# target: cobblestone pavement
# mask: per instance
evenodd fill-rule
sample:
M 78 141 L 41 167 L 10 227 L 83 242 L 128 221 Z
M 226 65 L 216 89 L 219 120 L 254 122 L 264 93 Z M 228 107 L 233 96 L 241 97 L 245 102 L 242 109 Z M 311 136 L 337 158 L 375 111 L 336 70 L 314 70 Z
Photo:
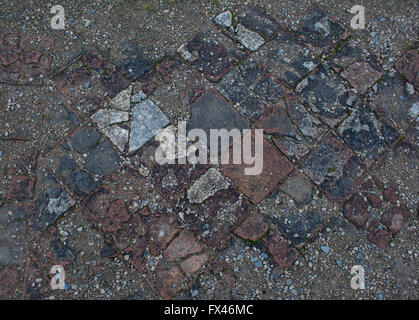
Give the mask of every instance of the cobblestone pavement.
M 366 7 L 366 29 L 354 31 L 350 26 L 352 0 L 300 1 L 197 1 L 187 0 L 136 1 L 132 0 L 60 1 L 65 10 L 65 30 L 51 30 L 50 1 L 0 1 L 0 298 L 6 299 L 418 299 L 418 203 L 419 91 L 418 1 L 357 1 Z M 185 120 L 190 128 L 264 129 L 264 166 L 261 175 L 245 176 L 241 165 L 159 164 L 152 159 L 159 143 L 153 138 L 163 128 L 176 125 Z M 351 267 L 361 264 L 365 271 L 365 290 L 351 289 Z M 51 266 L 62 265 L 65 271 L 64 290 L 51 290 Z

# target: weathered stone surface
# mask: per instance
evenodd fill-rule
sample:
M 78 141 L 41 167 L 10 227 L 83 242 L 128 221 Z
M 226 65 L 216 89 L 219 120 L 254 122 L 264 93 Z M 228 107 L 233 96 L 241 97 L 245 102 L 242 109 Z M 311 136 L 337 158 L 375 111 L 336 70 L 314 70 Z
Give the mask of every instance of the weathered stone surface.
M 390 232 L 394 234 L 400 231 L 403 227 L 410 217 L 410 215 L 409 210 L 404 206 L 400 206 L 402 207 L 392 207 L 387 210 L 383 215 L 381 219 L 381 222 L 388 228 Z
M 237 33 L 237 40 L 246 48 L 251 51 L 255 51 L 256 50 L 265 43 L 264 39 L 257 33 L 250 30 L 245 27 L 241 24 L 238 24 L 236 31 Z
M 243 239 L 252 241 L 256 241 L 260 239 L 265 235 L 269 228 L 267 223 L 265 221 L 263 216 L 259 213 L 254 213 L 242 223 L 239 227 L 234 230 L 236 234 Z
M 191 257 L 184 260 L 180 265 L 181 268 L 184 273 L 189 276 L 192 276 L 202 268 L 208 260 L 208 255 L 206 254 L 202 254 L 200 255 L 195 255 Z
M 333 134 L 327 134 L 322 140 L 316 149 L 308 157 L 303 165 L 303 169 L 306 175 L 312 179 L 326 194 L 332 200 L 341 202 L 345 197 L 357 183 L 365 171 L 365 166 L 354 156 L 349 148 L 344 145 L 342 141 L 338 140 Z
M 362 94 L 366 93 L 367 90 L 382 76 L 381 72 L 374 69 L 366 62 L 354 62 L 346 68 L 346 70 L 341 74 L 351 85 L 355 89 L 357 93 Z
M 64 183 L 70 188 L 70 190 L 80 197 L 84 197 L 96 188 L 100 184 L 94 178 L 91 174 L 83 170 L 79 169 L 75 161 L 66 155 L 66 156 L 61 157 L 59 166 L 57 172 L 63 179 Z
M 298 204 L 307 204 L 311 201 L 314 191 L 314 187 L 309 180 L 302 175 L 298 173 L 294 173 L 288 177 L 284 182 L 279 185 L 279 189 L 287 194 Z
M 151 225 L 149 229 L 150 239 L 150 252 L 154 255 L 158 255 L 160 250 L 164 250 L 169 243 L 177 233 L 179 231 L 179 227 L 177 223 L 176 218 L 172 216 L 162 216 L 155 222 Z
M 114 65 L 108 62 L 97 52 L 86 52 L 79 60 L 64 71 L 58 74 L 54 79 L 59 90 L 65 95 L 67 99 L 71 101 L 73 108 L 83 114 L 90 116 L 110 98 L 114 97 L 129 85 L 129 81 L 118 71 Z
M 228 38 L 217 32 L 207 31 L 196 35 L 189 41 L 181 46 L 178 50 L 182 57 L 196 67 L 198 71 L 202 72 L 209 81 L 217 81 L 228 72 L 229 72 L 236 63 L 245 56 L 245 52 L 237 48 Z
M 232 16 L 231 11 L 227 10 L 228 11 L 225 11 L 216 16 L 214 20 L 217 24 L 224 28 L 227 28 L 231 26 L 232 24 Z
M 132 89 L 132 85 L 130 85 L 130 86 L 119 93 L 111 100 L 110 106 L 116 109 L 124 111 L 130 111 L 130 106 Z
M 69 139 L 69 143 L 73 148 L 77 152 L 82 154 L 86 153 L 94 148 L 100 139 L 100 135 L 97 131 L 92 128 L 87 126 L 83 126 L 76 131 L 72 134 L 71 134 Z
M 391 239 L 392 238 L 391 233 L 384 229 L 380 226 L 378 221 L 376 220 L 375 220 L 370 223 L 369 230 L 369 232 L 367 236 L 367 239 L 373 243 L 378 247 L 381 249 L 385 249 L 388 246 Z
M 346 219 L 351 222 L 358 227 L 364 227 L 369 218 L 368 206 L 368 202 L 364 200 L 364 198 L 360 194 L 356 193 L 348 199 L 343 207 L 343 213 Z
M 160 130 L 166 126 L 169 122 L 167 118 L 163 112 L 149 99 L 147 99 L 138 104 L 134 105 L 132 109 L 131 131 L 129 147 L 129 152 L 131 153 L 136 151 L 144 145 L 148 141 L 156 135 Z
M 294 97 L 288 97 L 285 101 L 281 100 L 271 108 L 266 109 L 263 116 L 256 126 L 261 129 L 266 133 L 273 135 L 273 141 L 283 153 L 287 155 L 292 162 L 301 160 L 309 152 L 312 145 L 320 140 L 327 130 L 327 127 L 322 124 L 315 116 L 311 115 L 301 103 Z
M 96 174 L 106 176 L 118 169 L 121 160 L 117 152 L 114 150 L 109 142 L 105 141 L 97 146 L 94 150 L 90 152 L 85 162 L 85 167 L 90 171 Z
M 370 98 L 373 104 L 384 117 L 391 122 L 393 126 L 402 130 L 403 131 L 407 129 L 410 124 L 416 120 L 419 113 L 419 96 L 413 92 L 407 91 L 408 84 L 400 78 L 395 72 L 384 75 L 382 80 L 373 87 L 373 90 L 370 94 Z
M 396 62 L 395 66 L 398 71 L 412 84 L 419 90 L 419 54 L 416 48 L 408 51 Z
M 276 223 L 282 235 L 292 242 L 296 247 L 301 247 L 318 231 L 325 221 L 325 215 L 311 210 L 307 212 L 302 212 L 285 214 L 277 218 Z
M 243 13 L 239 14 L 239 22 L 245 26 L 248 29 L 258 33 L 266 39 L 271 38 L 279 29 L 279 25 L 275 22 L 273 18 L 265 13 L 261 7 L 251 6 L 246 9 Z
M 184 276 L 181 272 L 179 268 L 173 265 L 169 270 L 161 271 L 157 274 L 157 286 L 160 294 L 163 299 L 169 299 L 171 298 L 182 289 L 182 285 L 184 284 Z
M 115 125 L 114 126 L 110 126 L 102 129 L 102 131 L 118 149 L 120 152 L 124 152 L 125 149 L 129 139 L 129 131 L 120 127 L 121 126 Z
M 210 136 L 210 129 L 225 129 L 228 131 L 235 129 L 241 130 L 249 127 L 248 123 L 226 102 L 215 92 L 211 91 L 202 96 L 192 105 L 191 110 L 192 115 L 187 125 L 187 130 L 189 131 L 196 128 L 202 129 L 206 132 L 208 139 Z M 225 151 L 224 149 L 220 149 L 221 151 Z
M 45 230 L 49 226 L 70 209 L 76 202 L 62 189 L 58 185 L 48 190 L 37 198 L 35 202 L 33 215 L 31 220 L 31 224 L 39 231 Z
M 296 93 L 300 95 L 304 101 L 308 103 L 313 112 L 317 113 L 322 120 L 331 127 L 335 126 L 346 116 L 357 101 L 353 94 L 348 90 L 342 80 L 341 81 L 325 63 L 316 68 L 314 72 L 300 82 L 296 88 Z
M 267 246 L 270 253 L 280 268 L 286 269 L 290 268 L 298 257 L 298 253 L 287 241 L 280 238 L 280 236 L 271 232 L 267 237 L 263 240 L 265 245 Z
M 360 105 L 357 109 L 352 112 L 349 117 L 345 119 L 338 129 L 340 134 L 347 145 L 352 148 L 363 161 L 370 165 L 382 157 L 389 148 L 399 137 L 398 132 L 377 115 L 377 113 L 369 105 Z
M 116 61 L 116 66 L 128 77 L 130 81 L 134 81 L 138 79 L 143 76 L 152 69 L 155 64 L 153 60 L 145 55 L 143 51 L 139 48 L 135 42 L 131 41 L 125 41 L 120 43 L 111 54 L 113 56 L 113 60 Z
M 19 275 L 18 272 L 12 269 L 5 269 L 0 272 L 0 296 L 4 299 L 11 299 L 16 298 L 16 291 L 18 284 L 19 279 Z
M 187 194 L 188 198 L 191 203 L 201 203 L 205 200 L 213 195 L 219 191 L 228 188 L 230 184 L 229 184 L 218 170 L 214 168 L 211 168 L 203 175 L 188 189 Z
M 183 230 L 179 235 L 179 236 L 174 239 L 167 248 L 164 253 L 164 255 L 169 261 L 173 261 L 179 259 L 187 257 L 189 255 L 194 254 L 199 252 L 203 249 L 201 245 L 189 231 Z
M 7 199 L 15 201 L 26 200 L 32 199 L 34 195 L 35 177 L 27 176 L 14 176 L 12 179 L 10 188 L 8 192 Z
M 264 138 L 263 147 L 263 169 L 260 175 L 245 175 L 244 170 L 248 165 L 242 164 L 236 164 L 222 165 L 221 168 L 223 174 L 230 178 L 240 191 L 244 193 L 254 204 L 258 203 L 282 180 L 293 170 L 292 164 L 284 157 L 268 142 Z M 254 139 L 252 139 L 252 146 L 254 142 Z
M 119 199 L 113 202 L 107 212 L 102 221 L 102 230 L 105 232 L 115 232 L 122 229 L 122 224 L 130 220 L 130 215 L 127 209 L 123 200 Z
M 305 41 L 320 51 L 326 51 L 336 47 L 342 39 L 346 39 L 349 35 L 348 31 L 340 24 L 333 19 L 317 5 L 315 5 L 305 13 L 297 28 L 297 34 Z
M 129 113 L 124 111 L 120 111 L 112 109 L 102 109 L 98 111 L 90 118 L 97 123 L 100 129 L 104 128 L 113 124 L 115 124 L 123 122 L 127 122 L 129 119 Z
M 268 71 L 287 83 L 289 86 L 294 87 L 310 72 L 317 66 L 320 62 L 309 49 L 304 46 L 301 40 L 299 40 L 292 35 L 282 30 L 276 37 L 261 48 L 259 52 L 256 53 L 256 60 L 264 64 L 268 69 Z

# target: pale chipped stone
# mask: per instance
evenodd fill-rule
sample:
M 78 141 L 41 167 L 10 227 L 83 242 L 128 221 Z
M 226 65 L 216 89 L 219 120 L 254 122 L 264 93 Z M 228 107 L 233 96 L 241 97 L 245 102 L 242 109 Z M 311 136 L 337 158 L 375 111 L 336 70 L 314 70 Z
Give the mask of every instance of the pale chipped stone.
M 186 44 L 183 44 L 182 46 L 177 49 L 177 52 L 186 60 L 190 61 L 192 57 L 192 55 L 187 49 Z
M 211 168 L 203 175 L 188 189 L 187 194 L 190 203 L 201 203 L 205 200 L 219 191 L 228 188 L 230 184 L 218 170 L 214 168 Z
M 136 104 L 132 109 L 131 132 L 129 150 L 130 153 L 134 152 L 140 148 L 148 141 L 152 138 L 163 128 L 169 123 L 169 121 L 163 112 L 156 106 L 152 100 L 148 99 Z
M 111 100 L 111 107 L 112 107 L 119 110 L 125 111 L 129 111 L 130 109 L 130 101 L 132 90 L 132 86 L 131 84 L 128 88 L 120 92 L 116 97 Z
M 118 123 L 125 122 L 129 120 L 129 113 L 127 112 L 114 110 L 112 109 L 102 109 L 98 111 L 90 118 L 95 122 L 96 122 L 101 129 L 110 125 Z
M 240 23 L 237 27 L 237 39 L 243 46 L 252 51 L 254 51 L 264 44 L 264 40 L 259 34 L 248 29 L 241 24 Z
M 147 96 L 146 95 L 143 91 L 140 90 L 139 92 L 132 95 L 131 98 L 131 102 L 133 103 L 137 103 L 141 102 L 141 101 L 146 99 Z
M 129 135 L 129 134 L 128 130 L 122 128 L 116 125 L 112 126 L 111 126 L 103 128 L 102 131 L 111 141 L 118 149 L 121 152 L 123 152 L 128 141 Z
M 228 10 L 224 12 L 223 12 L 216 17 L 214 21 L 219 25 L 222 27 L 228 28 L 229 27 L 232 25 L 232 15 L 230 11 Z

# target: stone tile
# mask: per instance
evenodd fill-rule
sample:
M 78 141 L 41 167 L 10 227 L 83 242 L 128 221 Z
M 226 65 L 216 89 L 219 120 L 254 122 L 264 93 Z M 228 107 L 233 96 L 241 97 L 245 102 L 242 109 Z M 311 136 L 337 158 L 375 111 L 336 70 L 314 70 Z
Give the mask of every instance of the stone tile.
M 284 269 L 288 269 L 292 266 L 299 256 L 298 251 L 293 248 L 289 243 L 289 242 L 283 239 L 277 234 L 271 232 L 267 237 L 263 239 L 263 241 L 267 247 L 274 260 L 280 268 Z
M 222 165 L 221 169 L 225 176 L 231 179 L 238 189 L 250 199 L 254 203 L 258 203 L 282 180 L 293 170 L 292 164 L 283 156 L 278 152 L 274 146 L 264 139 L 263 146 L 263 169 L 260 175 L 245 175 L 244 169 L 248 165 L 242 164 L 234 164 Z M 252 139 L 252 146 L 254 142 L 254 139 Z
M 236 29 L 236 33 L 237 41 L 241 44 L 247 49 L 251 51 L 255 51 L 261 46 L 265 43 L 264 39 L 257 33 L 248 29 L 241 24 L 238 24 Z
M 383 119 L 378 116 L 376 111 L 368 105 L 363 104 L 351 113 L 338 128 L 339 133 L 347 145 L 354 150 L 359 157 L 369 166 L 380 159 L 398 138 L 400 137 L 397 131 L 392 127 Z
M 312 111 L 319 115 L 319 116 L 325 123 L 331 127 L 335 127 L 338 123 L 344 119 L 346 115 L 350 112 L 351 108 L 355 106 L 357 102 L 355 95 L 348 90 L 343 81 L 338 78 L 333 72 L 328 65 L 323 64 L 316 68 L 312 73 L 298 84 L 296 88 L 296 92 L 310 107 Z
M 416 49 L 412 49 L 403 54 L 403 56 L 396 62 L 395 67 L 413 86 L 415 86 L 416 90 L 419 90 L 419 54 Z
M 162 251 L 163 251 L 178 232 L 179 228 L 177 220 L 174 216 L 161 216 L 158 220 L 152 223 L 149 228 L 149 235 L 150 239 L 149 243 L 150 247 L 150 253 L 153 255 L 158 255 Z
M 170 299 L 177 293 L 181 290 L 184 284 L 184 280 L 185 276 L 181 272 L 179 268 L 174 266 L 167 270 L 161 271 L 157 274 L 157 286 L 160 294 L 163 299 Z
M 50 53 L 53 45 L 51 38 L 43 36 L 31 37 L 27 34 L 0 34 L 0 81 L 5 83 L 24 84 L 41 84 L 49 77 L 51 58 Z
M 227 28 L 231 26 L 232 24 L 232 14 L 230 10 L 227 10 L 219 14 L 214 18 L 214 22 L 218 24 L 220 26 L 224 28 Z
M 298 173 L 292 173 L 284 182 L 279 185 L 279 189 L 284 192 L 289 196 L 299 205 L 310 204 L 314 191 L 314 187 L 310 181 L 302 175 Z
M 320 122 L 316 117 L 309 113 L 305 107 L 300 103 L 296 97 L 290 97 L 280 101 L 271 108 L 266 109 L 262 118 L 256 125 L 259 128 L 264 130 L 265 134 L 269 134 L 273 136 L 273 141 L 278 147 L 291 161 L 295 162 L 300 160 L 309 153 L 311 147 L 320 140 L 327 130 L 327 127 Z
M 134 105 L 132 109 L 132 113 L 131 128 L 129 146 L 129 153 L 132 153 L 136 151 L 140 148 L 148 141 L 156 135 L 160 130 L 166 126 L 169 122 L 167 118 L 163 112 L 156 106 L 152 100 L 148 99 L 138 104 Z
M 358 94 L 365 94 L 370 87 L 375 84 L 378 79 L 383 75 L 383 73 L 372 68 L 368 63 L 364 62 L 354 62 L 345 69 L 340 75 L 347 80 L 355 90 Z
M 53 79 L 58 88 L 64 95 L 68 101 L 67 103 L 73 106 L 76 111 L 83 115 L 90 115 L 103 105 L 108 98 L 112 98 L 129 85 L 128 80 L 124 78 L 122 74 L 110 63 L 105 60 L 98 52 L 90 51 L 85 54 L 77 61 L 67 69 L 59 74 Z
M 191 276 L 198 272 L 205 264 L 208 260 L 208 255 L 206 254 L 200 254 L 202 255 L 197 255 L 191 256 L 191 257 L 184 260 L 180 265 L 180 266 L 182 270 L 186 275 Z
M 245 52 L 237 48 L 235 44 L 229 39 L 217 31 L 208 30 L 196 35 L 186 43 L 181 46 L 178 50 L 182 57 L 193 65 L 199 71 L 203 73 L 208 80 L 213 81 L 217 81 L 227 73 L 228 73 L 235 64 L 246 56 Z
M 150 57 L 146 56 L 144 52 L 140 49 L 137 43 L 133 41 L 121 41 L 117 46 L 113 47 L 110 51 L 110 59 L 115 62 L 115 64 L 119 70 L 121 70 L 124 74 L 130 81 L 134 81 L 145 75 L 148 72 L 154 67 L 155 63 Z
M 189 231 L 183 230 L 179 235 L 179 236 L 174 239 L 167 248 L 164 253 L 165 258 L 169 261 L 174 261 L 178 259 L 184 258 L 192 254 L 198 253 L 203 249 L 201 245 Z
M 191 107 L 191 113 L 192 115 L 187 125 L 187 131 L 197 128 L 204 130 L 209 138 L 210 136 L 210 129 L 225 129 L 229 131 L 235 129 L 241 130 L 249 127 L 247 121 L 240 116 L 225 100 L 214 91 L 210 91 L 201 96 Z
M 254 213 L 248 218 L 237 228 L 235 230 L 236 235 L 243 239 L 252 241 L 254 242 L 260 240 L 267 232 L 269 228 L 267 223 L 265 221 L 263 216 L 259 213 Z
M 359 46 L 359 43 L 354 39 L 348 39 L 343 45 L 336 49 L 328 59 L 328 62 L 331 68 L 334 69 L 337 73 L 341 73 L 351 65 L 357 62 L 360 63 L 367 63 L 370 68 L 379 72 L 383 71 L 379 61 L 375 56 Z
M 320 62 L 308 48 L 304 46 L 303 42 L 289 33 L 283 30 L 281 30 L 279 34 L 256 53 L 256 60 L 264 64 L 270 72 L 288 84 L 289 86 L 294 87 L 310 72 L 317 66 Z
M 218 170 L 214 168 L 210 168 L 207 172 L 197 179 L 191 187 L 187 190 L 187 195 L 189 202 L 194 203 L 201 203 L 205 200 L 221 190 L 227 189 L 230 185 Z
M 305 174 L 320 187 L 331 200 L 338 201 L 342 201 L 347 196 L 354 186 L 356 186 L 357 182 L 365 172 L 365 165 L 353 155 L 350 149 L 340 140 L 329 132 L 322 140 L 315 150 L 308 157 L 304 163 L 302 168 Z
M 85 164 L 86 169 L 96 174 L 103 176 L 108 176 L 119 168 L 121 159 L 117 152 L 113 149 L 111 143 L 105 141 L 97 145 L 95 149 L 90 152 L 86 159 Z
M 419 96 L 413 91 L 409 90 L 409 85 L 404 81 L 394 72 L 390 72 L 389 74 L 383 76 L 383 79 L 373 87 L 373 92 L 369 93 L 369 98 L 376 107 L 379 112 L 397 128 L 404 132 L 411 123 L 414 122 L 419 114 Z
M 94 148 L 97 144 L 100 138 L 100 134 L 93 128 L 88 126 L 83 126 L 75 131 L 69 136 L 69 140 L 68 142 L 71 147 L 76 151 L 81 154 L 87 153 Z
M 156 188 L 159 193 L 165 198 L 169 200 L 170 199 L 184 191 L 193 181 L 195 179 L 205 172 L 209 165 L 196 164 L 198 165 L 193 166 L 189 164 L 182 165 L 176 164 L 169 164 L 161 165 L 154 162 L 152 171 L 153 181 Z
M 409 210 L 404 206 L 399 206 L 401 207 L 392 207 L 387 210 L 382 216 L 381 221 L 388 229 L 390 232 L 394 234 L 399 232 L 403 227 L 405 223 L 409 220 L 410 216 Z
M 347 29 L 331 17 L 316 4 L 305 13 L 297 27 L 296 34 L 315 48 L 319 52 L 326 52 L 337 47 L 340 42 L 348 37 L 350 34 Z
M 271 39 L 280 28 L 279 24 L 275 22 L 274 18 L 265 13 L 262 8 L 254 6 L 248 6 L 243 12 L 238 15 L 239 21 L 240 23 L 250 30 L 256 32 L 262 36 L 266 39 Z

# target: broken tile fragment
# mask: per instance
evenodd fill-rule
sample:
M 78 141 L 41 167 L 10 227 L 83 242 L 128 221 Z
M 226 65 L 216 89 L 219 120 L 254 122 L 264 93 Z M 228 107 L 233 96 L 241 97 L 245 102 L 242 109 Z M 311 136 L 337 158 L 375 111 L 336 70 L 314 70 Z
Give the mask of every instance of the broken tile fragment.
M 401 207 L 392 207 L 387 210 L 383 215 L 381 219 L 381 221 L 388 229 L 391 233 L 395 234 L 399 232 L 403 227 L 410 217 L 410 214 L 408 209 L 404 206 L 399 206 Z
M 263 241 L 268 248 L 269 252 L 272 256 L 274 260 L 279 266 L 279 267 L 283 269 L 287 269 L 291 267 L 297 259 L 299 255 L 297 250 L 294 249 L 287 241 L 283 239 L 277 234 L 271 232 Z
M 227 28 L 231 26 L 232 24 L 232 16 L 231 11 L 227 10 L 228 11 L 225 11 L 216 16 L 214 20 L 217 24 L 224 28 Z
M 130 111 L 130 105 L 132 89 L 132 85 L 130 85 L 130 86 L 119 93 L 111 100 L 110 106 L 113 108 L 124 111 Z
M 241 24 L 238 24 L 236 31 L 237 33 L 237 40 L 246 48 L 251 51 L 255 51 L 256 50 L 265 43 L 264 39 L 257 33 L 250 30 L 245 27 Z
M 114 126 L 109 126 L 102 129 L 102 131 L 118 149 L 120 152 L 124 152 L 124 151 L 129 139 L 129 131 L 125 129 L 124 129 L 117 125 L 112 125 Z
M 137 104 L 132 107 L 132 112 L 131 129 L 129 145 L 129 152 L 132 153 L 136 151 L 144 145 L 148 141 L 152 138 L 162 129 L 166 126 L 169 122 L 167 118 L 163 112 L 156 106 L 152 100 L 148 99 Z
M 160 251 L 166 249 L 166 247 L 178 232 L 179 231 L 179 227 L 176 220 L 173 216 L 162 216 L 155 222 L 151 225 L 149 229 L 150 241 L 150 253 L 153 255 L 158 255 Z
M 188 190 L 187 195 L 190 203 L 201 203 L 205 200 L 219 191 L 228 188 L 230 184 L 222 175 L 216 168 L 211 168 L 197 180 L 194 183 Z
M 93 121 L 97 123 L 100 129 L 104 128 L 110 125 L 128 121 L 129 119 L 129 114 L 128 112 L 120 111 L 112 109 L 101 109 L 95 113 L 91 118 Z

